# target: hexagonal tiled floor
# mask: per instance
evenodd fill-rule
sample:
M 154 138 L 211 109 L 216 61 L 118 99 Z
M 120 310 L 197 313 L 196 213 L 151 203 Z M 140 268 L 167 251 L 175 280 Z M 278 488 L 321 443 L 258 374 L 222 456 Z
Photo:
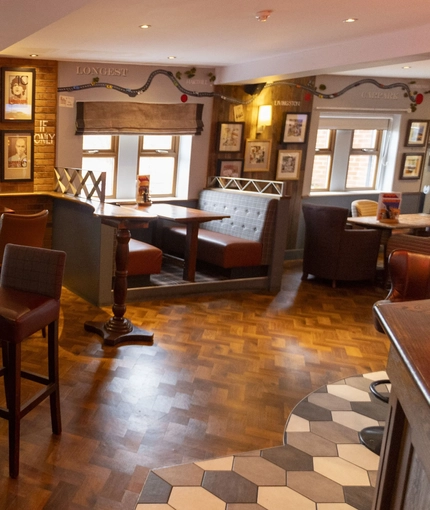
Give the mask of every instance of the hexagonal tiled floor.
M 358 433 L 363 427 L 383 424 L 388 407 L 369 393 L 369 385 L 372 380 L 388 379 L 384 371 L 352 377 L 320 388 L 301 401 L 292 412 L 285 427 L 284 444 L 280 446 L 217 459 L 151 470 L 141 493 L 136 510 L 251 510 L 370 510 L 378 466 L 379 457 L 359 443 Z

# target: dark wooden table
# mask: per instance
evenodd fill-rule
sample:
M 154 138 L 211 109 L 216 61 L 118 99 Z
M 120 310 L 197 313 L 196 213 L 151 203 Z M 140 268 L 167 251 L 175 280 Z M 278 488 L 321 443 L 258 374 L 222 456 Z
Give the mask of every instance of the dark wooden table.
M 87 321 L 84 326 L 87 331 L 93 332 L 101 336 L 107 345 L 114 345 L 123 341 L 138 341 L 153 342 L 153 333 L 137 327 L 132 324 L 130 320 L 125 317 L 126 308 L 127 282 L 128 245 L 131 236 L 129 228 L 148 228 L 149 222 L 158 219 L 150 214 L 109 204 L 101 203 L 94 209 L 94 215 L 101 218 L 102 223 L 117 228 L 117 244 L 115 258 L 116 265 L 114 289 L 114 302 L 112 307 L 113 315 L 108 321 Z
M 392 385 L 390 396 L 388 417 L 385 428 L 373 510 L 401 509 L 428 510 L 430 506 L 430 346 L 430 300 L 391 303 L 382 301 L 375 304 L 374 311 L 391 342 L 387 368 L 387 372 Z
M 195 276 L 197 257 L 198 231 L 201 223 L 215 220 L 219 220 L 230 217 L 227 215 L 218 214 L 197 209 L 169 204 L 153 204 L 149 206 L 142 206 L 138 204 L 134 206 L 124 206 L 124 208 L 130 208 L 136 209 L 150 215 L 163 219 L 185 224 L 187 229 L 186 242 L 184 257 L 183 279 L 192 282 L 195 280 Z

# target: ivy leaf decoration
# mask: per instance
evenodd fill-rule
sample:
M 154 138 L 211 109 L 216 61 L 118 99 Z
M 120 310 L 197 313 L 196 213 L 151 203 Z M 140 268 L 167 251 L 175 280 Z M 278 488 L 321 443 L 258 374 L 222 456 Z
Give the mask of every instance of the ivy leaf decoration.
M 178 71 L 177 71 L 175 75 L 178 80 L 181 80 L 182 76 L 182 73 Z
M 194 67 L 189 70 L 185 72 L 185 75 L 190 79 L 194 77 L 196 73 L 196 68 Z

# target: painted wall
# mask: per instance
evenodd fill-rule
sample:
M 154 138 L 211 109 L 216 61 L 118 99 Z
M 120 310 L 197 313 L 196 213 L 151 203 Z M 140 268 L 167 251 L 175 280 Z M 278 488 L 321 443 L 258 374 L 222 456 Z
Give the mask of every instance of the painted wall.
M 75 135 L 76 101 L 109 101 L 163 103 L 180 103 L 182 93 L 168 77 L 162 74 L 156 74 L 145 91 L 133 98 L 124 93 L 105 86 L 101 87 L 92 87 L 81 90 L 64 91 L 59 93 L 57 119 L 57 166 L 74 167 L 81 167 L 82 155 L 82 137 Z M 59 62 L 58 67 L 58 84 L 59 88 L 75 87 L 92 83 L 94 79 L 99 79 L 98 83 L 111 84 L 128 89 L 138 89 L 147 84 L 151 74 L 161 67 L 129 65 L 71 62 Z M 212 97 L 195 97 L 188 95 L 186 100 L 190 103 L 204 103 L 203 114 L 204 131 L 200 136 L 193 136 L 192 142 L 191 165 L 188 192 L 188 198 L 196 198 L 199 192 L 207 183 L 207 166 L 213 102 Z M 180 85 L 188 90 L 198 92 L 213 92 L 213 86 L 209 79 L 208 75 L 214 69 L 197 69 L 196 74 L 193 78 L 189 79 L 183 73 L 190 68 L 167 67 L 163 69 L 170 71 L 174 74 L 178 71 L 182 72 L 182 77 L 179 81 Z

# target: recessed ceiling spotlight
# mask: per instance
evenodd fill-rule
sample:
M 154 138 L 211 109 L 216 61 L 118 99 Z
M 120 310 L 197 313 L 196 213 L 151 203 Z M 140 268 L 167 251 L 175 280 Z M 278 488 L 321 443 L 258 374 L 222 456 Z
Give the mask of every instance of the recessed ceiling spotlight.
M 409 69 L 412 67 L 410 66 L 404 66 L 401 68 L 405 69 Z
M 274 11 L 270 10 L 265 10 L 257 12 L 255 16 L 258 21 L 262 22 L 266 22 L 272 13 Z
M 359 20 L 356 18 L 348 18 L 342 21 L 345 23 L 353 23 Z
M 31 54 L 28 56 L 32 57 L 36 57 L 39 55 L 37 54 Z
M 143 24 L 139 26 L 139 28 L 144 29 L 148 29 L 152 26 L 148 24 Z
M 167 57 L 169 60 L 173 60 L 176 59 L 176 56 L 171 56 Z

